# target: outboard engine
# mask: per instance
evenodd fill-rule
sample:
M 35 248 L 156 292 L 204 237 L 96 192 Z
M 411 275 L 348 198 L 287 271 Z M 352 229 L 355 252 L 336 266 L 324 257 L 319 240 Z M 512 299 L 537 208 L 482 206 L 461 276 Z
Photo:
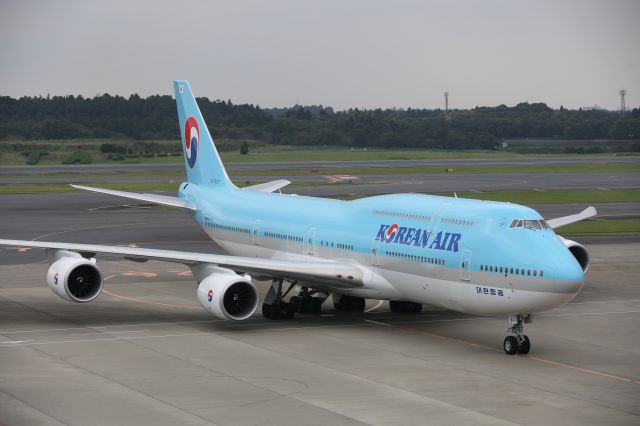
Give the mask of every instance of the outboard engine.
M 101 272 L 96 265 L 95 259 L 88 259 L 84 258 L 78 253 L 60 251 L 56 253 L 57 260 L 53 262 L 48 271 L 47 276 L 47 283 L 54 293 L 64 299 L 75 302 L 84 303 L 92 301 L 101 293 L 103 286 L 103 277 Z

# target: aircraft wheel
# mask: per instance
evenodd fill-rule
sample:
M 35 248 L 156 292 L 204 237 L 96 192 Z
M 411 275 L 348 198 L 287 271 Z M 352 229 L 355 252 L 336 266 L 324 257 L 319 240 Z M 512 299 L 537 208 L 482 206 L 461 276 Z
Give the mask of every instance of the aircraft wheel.
M 311 303 L 313 313 L 320 313 L 322 308 L 322 303 L 323 305 L 324 300 L 320 298 L 312 298 L 312 305 Z
M 528 354 L 530 350 L 530 341 L 528 337 L 529 336 L 523 335 L 523 340 L 519 343 L 518 348 L 518 352 L 521 354 Z
M 287 319 L 290 319 L 294 318 L 295 310 L 295 306 L 290 303 L 283 303 L 282 309 L 283 311 L 283 317 Z
M 365 308 L 365 304 L 366 302 L 364 298 L 334 294 L 333 297 L 334 303 L 334 307 L 337 311 L 354 312 L 363 312 Z
M 262 306 L 262 314 L 264 318 L 271 318 L 271 305 L 269 305 L 265 303 L 263 303 Z
M 295 312 L 302 313 L 303 313 L 303 308 L 301 299 L 297 296 L 292 296 L 290 299 L 289 304 L 293 307 Z
M 513 336 L 507 336 L 504 340 L 503 347 L 506 354 L 511 355 L 515 355 L 518 351 L 518 343 L 517 339 Z

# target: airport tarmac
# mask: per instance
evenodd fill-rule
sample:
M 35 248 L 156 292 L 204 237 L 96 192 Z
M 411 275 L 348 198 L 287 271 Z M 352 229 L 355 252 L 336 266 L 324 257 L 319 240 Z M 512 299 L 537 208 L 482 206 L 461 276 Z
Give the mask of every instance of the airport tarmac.
M 637 238 L 584 238 L 593 260 L 583 290 L 572 303 L 539 315 L 525 327 L 533 346 L 529 356 L 508 357 L 500 348 L 507 328 L 506 318 L 476 317 L 428 307 L 420 314 L 403 315 L 391 313 L 387 304 L 373 299 L 367 303 L 368 312 L 358 315 L 335 314 L 328 299 L 321 315 L 300 315 L 289 321 L 264 320 L 259 313 L 246 322 L 234 323 L 216 320 L 199 307 L 195 298 L 196 285 L 186 267 L 161 262 L 135 263 L 111 257 L 98 258 L 106 279 L 104 293 L 90 304 L 70 304 L 51 293 L 45 282 L 47 267 L 44 251 L 0 249 L 0 425 L 187 424 L 243 425 L 250 424 L 317 425 L 528 424 L 638 424 L 640 417 L 640 289 L 635 279 L 640 271 L 640 243 Z M 4 238 L 130 245 L 212 253 L 222 252 L 185 214 L 171 209 L 155 208 L 98 193 L 3 195 L 0 207 L 0 236 Z M 605 217 L 637 217 L 639 203 L 595 204 Z M 585 204 L 534 205 L 547 218 L 578 212 Z M 293 188 L 300 195 L 316 188 Z M 267 282 L 258 285 L 262 295 L 266 292 Z M 336 185 L 329 188 L 362 186 Z
M 506 318 L 476 317 L 428 307 L 420 314 L 390 314 L 386 303 L 370 300 L 365 314 L 337 315 L 328 300 L 321 315 L 301 315 L 286 321 L 265 320 L 258 314 L 246 322 L 232 323 L 211 318 L 195 301 L 195 285 L 186 267 L 158 262 L 139 264 L 123 261 L 100 261 L 107 281 L 102 295 L 91 304 L 72 304 L 53 295 L 43 282 L 48 264 L 0 265 L 0 424 L 15 425 L 191 424 L 242 425 L 250 424 L 319 425 L 525 424 L 530 425 L 638 424 L 640 417 L 640 290 L 636 281 L 640 267 L 640 244 L 591 245 L 592 263 L 584 289 L 572 303 L 539 315 L 525 329 L 534 344 L 528 356 L 506 356 L 500 346 L 506 330 Z M 264 295 L 267 284 L 258 285 Z

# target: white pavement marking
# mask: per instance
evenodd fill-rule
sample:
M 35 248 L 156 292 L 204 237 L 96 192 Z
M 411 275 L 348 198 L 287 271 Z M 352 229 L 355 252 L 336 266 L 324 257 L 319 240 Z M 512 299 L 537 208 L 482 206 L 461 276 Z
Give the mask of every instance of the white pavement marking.
M 379 322 L 367 319 L 364 320 L 364 321 L 375 324 L 379 325 L 388 326 L 392 326 L 392 324 Z
M 352 324 L 330 325 L 317 326 L 295 327 L 268 328 L 255 330 L 241 331 L 198 332 L 194 333 L 187 333 L 145 336 L 130 336 L 120 337 L 116 336 L 107 338 L 67 340 L 59 341 L 30 342 L 8 345 L 0 343 L 0 347 L 13 347 L 22 346 L 45 345 L 76 343 L 88 343 L 106 341 L 118 341 L 137 340 L 159 338 L 182 337 L 187 337 L 209 335 L 216 335 L 240 333 L 266 332 L 273 331 L 306 330 L 332 328 L 339 328 L 350 327 L 367 326 L 367 324 L 357 323 Z M 387 324 L 378 323 L 386 326 Z
M 96 335 L 102 335 L 107 333 L 111 334 L 120 333 L 135 333 L 149 331 L 149 330 L 144 329 L 142 330 L 138 330 L 118 331 L 105 331 L 99 332 L 85 333 L 81 333 L 69 334 L 72 336 Z
M 594 304 L 613 303 L 623 303 L 636 302 L 640 302 L 640 299 L 632 299 L 630 300 L 619 300 L 601 301 L 597 301 L 577 302 L 571 302 L 567 304 L 569 305 L 590 304 Z

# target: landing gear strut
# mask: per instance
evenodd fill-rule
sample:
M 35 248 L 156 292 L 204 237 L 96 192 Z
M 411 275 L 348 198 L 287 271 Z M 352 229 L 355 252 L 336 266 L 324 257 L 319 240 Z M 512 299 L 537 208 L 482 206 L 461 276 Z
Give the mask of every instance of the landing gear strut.
M 524 335 L 524 323 L 531 323 L 531 315 L 524 316 L 518 314 L 518 315 L 509 315 L 509 322 L 510 326 L 508 332 L 512 333 L 516 336 L 507 336 L 504 340 L 503 347 L 506 354 L 513 355 L 517 353 L 526 354 L 530 352 L 530 341 L 528 336 Z
M 320 313 L 321 309 L 323 303 L 330 294 L 316 290 L 311 290 L 306 287 L 302 287 L 298 295 L 291 297 L 289 302 L 284 301 L 285 298 L 298 283 L 292 281 L 287 289 L 283 294 L 282 289 L 283 280 L 279 279 L 273 279 L 271 287 L 265 297 L 262 307 L 263 317 L 273 319 L 283 318 L 288 319 L 293 318 L 295 313 L 307 314 L 310 313 Z

